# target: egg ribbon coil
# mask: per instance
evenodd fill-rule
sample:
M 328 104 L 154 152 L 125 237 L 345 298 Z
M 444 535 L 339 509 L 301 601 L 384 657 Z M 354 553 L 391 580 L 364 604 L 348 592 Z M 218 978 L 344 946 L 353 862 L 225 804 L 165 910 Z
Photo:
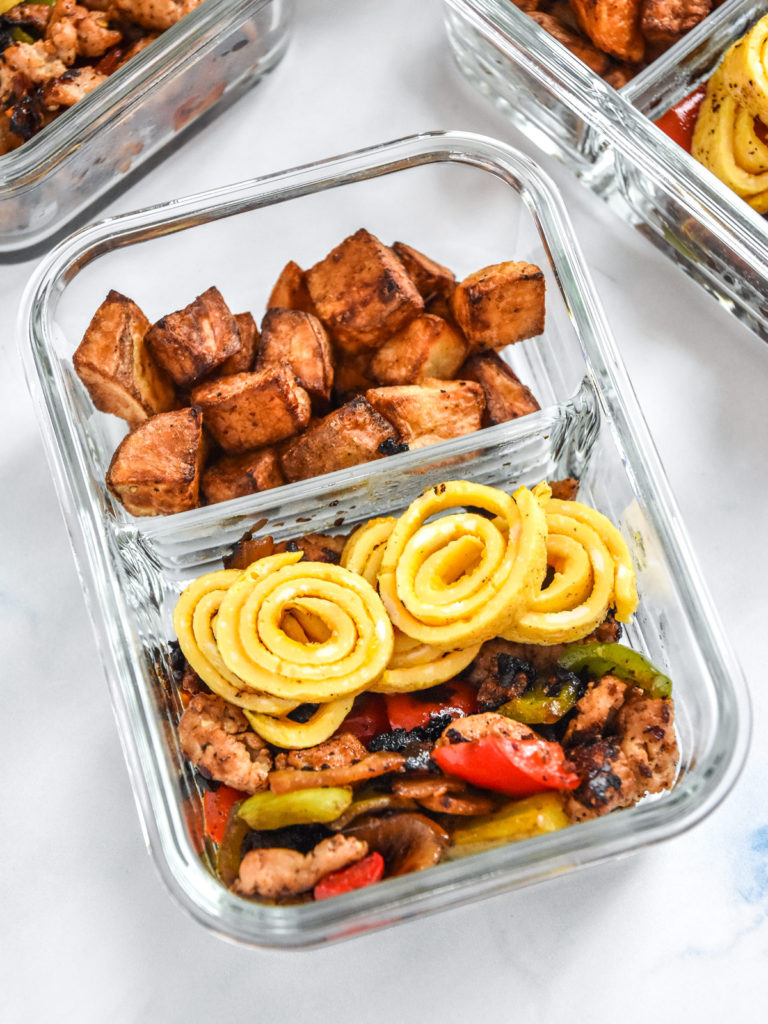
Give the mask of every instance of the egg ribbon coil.
M 764 16 L 753 26 L 747 34 L 731 46 L 725 55 L 719 69 L 723 79 L 734 98 L 743 109 L 754 117 L 765 118 L 768 113 L 768 16 Z
M 297 706 L 297 701 L 287 701 L 255 689 L 227 668 L 219 652 L 214 629 L 220 605 L 229 588 L 241 574 L 239 570 L 222 570 L 199 577 L 183 591 L 174 609 L 173 625 L 181 650 L 191 667 L 213 692 L 227 701 L 242 708 L 257 712 L 277 714 L 288 712 Z
M 732 89 L 721 68 L 714 73 L 708 84 L 707 92 L 699 112 L 692 141 L 692 155 L 759 213 L 768 213 L 768 147 L 755 128 L 755 115 L 737 102 L 738 90 Z M 768 96 L 763 107 L 763 117 L 768 116 Z
M 638 601 L 634 570 L 627 545 L 617 528 L 602 514 L 582 503 L 549 498 L 545 504 L 547 528 L 547 561 L 554 574 L 550 584 L 536 596 L 528 609 L 501 634 L 505 639 L 518 642 L 549 645 L 581 639 L 587 636 L 603 621 L 610 606 L 615 605 L 617 619 L 625 623 L 635 611 Z M 541 484 L 534 492 L 545 497 L 550 489 Z
M 398 631 L 395 635 L 394 651 L 389 664 L 379 680 L 370 688 L 378 692 L 388 693 L 411 692 L 432 687 L 448 681 L 464 670 L 474 659 L 480 651 L 481 644 L 477 643 L 462 649 L 447 649 L 422 643 Z
M 431 488 L 413 502 L 398 520 L 387 543 L 378 580 L 380 596 L 394 625 L 407 636 L 443 650 L 465 648 L 495 637 L 528 606 L 541 588 L 546 568 L 546 520 L 540 504 L 529 489 L 521 486 L 512 497 L 492 487 L 456 480 Z M 476 512 L 456 512 L 426 523 L 431 516 L 464 506 L 477 507 L 493 514 L 493 521 Z
M 288 718 L 255 713 L 247 710 L 244 713 L 254 731 L 268 742 L 280 747 L 294 749 L 305 749 L 323 742 L 332 736 L 340 726 L 351 709 L 354 702 L 354 694 L 319 706 L 312 716 L 305 723 L 295 722 Z
M 348 538 L 341 553 L 340 565 L 364 577 L 375 588 L 387 542 L 397 521 L 396 517 L 378 517 L 370 520 L 358 527 Z
M 339 565 L 312 562 L 283 565 L 275 570 L 265 565 L 281 555 L 262 559 L 247 568 L 229 588 L 219 607 L 216 632 L 219 651 L 227 668 L 250 685 L 287 701 L 324 703 L 361 692 L 380 676 L 390 660 L 394 642 L 393 631 L 378 594 L 364 578 Z M 301 623 L 313 623 L 319 640 L 301 639 L 308 632 Z M 291 554 L 296 561 L 302 557 L 300 552 Z

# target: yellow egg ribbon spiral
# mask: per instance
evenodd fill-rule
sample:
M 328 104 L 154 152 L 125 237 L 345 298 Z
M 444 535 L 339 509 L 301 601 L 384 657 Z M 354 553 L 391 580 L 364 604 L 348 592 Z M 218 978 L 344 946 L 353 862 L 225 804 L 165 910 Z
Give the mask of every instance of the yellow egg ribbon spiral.
M 380 676 L 390 659 L 394 645 L 393 629 L 378 595 L 366 580 L 342 566 L 316 562 L 295 562 L 272 570 L 264 564 L 282 556 L 269 556 L 251 565 L 230 585 L 219 607 L 216 634 L 218 649 L 227 668 L 253 687 L 287 701 L 328 703 L 360 692 Z M 307 635 L 307 628 L 315 631 L 316 640 Z
M 731 47 L 708 82 L 706 94 L 699 111 L 692 141 L 692 155 L 730 188 L 760 213 L 768 212 L 768 148 L 756 126 L 755 118 L 768 125 L 768 15 L 758 21 L 748 34 Z
M 547 562 L 554 575 L 548 586 L 539 592 L 526 610 L 500 634 L 506 639 L 524 643 L 550 645 L 582 639 L 590 634 L 604 619 L 609 608 L 615 606 L 617 620 L 626 622 L 636 609 L 638 601 L 634 570 L 627 545 L 617 528 L 602 514 L 580 502 L 552 499 L 547 485 L 539 485 L 533 492 L 543 499 L 547 526 Z
M 378 517 L 370 520 L 358 527 L 348 538 L 341 553 L 340 564 L 364 577 L 375 588 L 387 542 L 397 522 L 396 517 Z
M 454 481 L 434 486 L 413 502 L 397 522 L 388 541 L 378 579 L 380 594 L 393 625 L 408 637 L 444 650 L 464 649 L 499 635 L 502 629 L 528 607 L 541 587 L 546 568 L 546 522 L 543 510 L 531 491 L 521 486 L 512 497 L 498 489 L 464 481 Z M 491 513 L 492 520 L 477 512 L 455 512 L 427 522 L 430 518 L 444 511 L 470 506 Z
M 388 666 L 379 680 L 369 688 L 375 691 L 385 693 L 411 692 L 429 688 L 448 681 L 467 668 L 480 651 L 481 644 L 477 643 L 462 649 L 449 649 L 421 643 L 398 631 L 395 635 L 394 651 Z

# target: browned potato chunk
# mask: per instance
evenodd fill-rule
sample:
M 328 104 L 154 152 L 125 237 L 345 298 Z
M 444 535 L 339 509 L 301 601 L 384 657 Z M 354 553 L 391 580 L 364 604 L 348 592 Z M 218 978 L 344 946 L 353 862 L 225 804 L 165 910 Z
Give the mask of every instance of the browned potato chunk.
M 552 497 L 561 500 L 575 500 L 577 496 L 579 487 L 579 479 L 572 477 L 567 477 L 557 481 L 549 481 L 549 485 L 552 493 Z
M 371 373 L 378 383 L 391 385 L 417 383 L 426 378 L 452 379 L 465 359 L 469 348 L 468 344 L 455 328 L 439 317 L 427 313 L 413 320 L 385 343 L 375 354 L 370 364 Z
M 195 383 L 224 361 L 240 351 L 242 344 L 237 324 L 217 288 L 211 287 L 184 309 L 165 316 L 150 328 L 146 340 L 157 361 L 180 387 L 187 387 Z
M 710 13 L 713 7 L 713 0 L 644 0 L 642 11 L 641 30 L 646 39 L 652 42 L 671 45 L 694 27 Z
M 285 440 L 306 427 L 310 420 L 311 406 L 309 395 L 297 382 L 291 370 L 285 366 L 271 366 L 259 371 L 239 374 L 203 383 L 194 389 L 191 396 L 193 404 L 200 406 L 204 412 L 206 427 L 227 454 L 238 454 Z
M 461 368 L 458 375 L 462 378 L 475 381 L 482 387 L 485 399 L 484 427 L 508 421 L 540 409 L 540 405 L 529 390 L 495 352 L 489 351 L 472 355 Z
M 620 60 L 635 63 L 644 59 L 645 42 L 640 28 L 643 0 L 570 0 L 571 6 L 575 13 L 580 26 L 596 46 Z
M 333 381 L 333 367 L 329 339 L 321 322 L 311 314 L 298 310 L 275 308 L 269 310 L 262 321 L 262 336 L 256 364 L 257 369 L 284 363 L 290 367 L 301 385 L 309 393 L 316 411 L 324 412 L 328 407 Z
M 256 323 L 251 313 L 247 312 L 234 315 L 241 341 L 241 348 L 217 367 L 215 371 L 215 377 L 227 376 L 238 373 L 250 371 L 254 369 L 260 337 Z
M 437 294 L 450 297 L 455 285 L 455 277 L 452 271 L 404 243 L 396 242 L 392 246 L 393 251 L 400 260 L 422 296 L 426 300 Z
M 285 482 L 280 467 L 278 456 L 272 448 L 264 448 L 258 451 L 248 452 L 238 455 L 225 455 L 209 465 L 202 475 L 201 488 L 204 499 L 211 504 L 280 486 Z
M 400 261 L 393 252 L 365 229 L 361 229 L 337 246 L 325 259 L 307 271 L 307 284 L 320 318 L 328 327 L 336 343 L 344 350 L 353 354 L 380 346 L 395 332 L 423 310 L 423 299 Z
M 364 397 L 358 397 L 312 424 L 306 433 L 294 440 L 284 451 L 282 457 L 283 472 L 289 481 L 300 480 L 346 468 L 380 458 L 387 453 L 387 447 L 396 446 L 399 439 L 397 432 L 390 423 L 371 407 Z
M 553 16 L 542 12 L 534 11 L 529 12 L 529 16 L 546 31 L 561 43 L 585 64 L 599 75 L 605 74 L 611 66 L 611 62 L 608 56 L 575 31 Z
M 267 305 L 267 309 L 275 308 L 294 309 L 317 315 L 316 311 L 308 290 L 306 280 L 306 274 L 296 262 L 290 261 L 283 269 L 271 292 Z
M 344 353 L 337 353 L 338 358 L 335 365 L 333 395 L 335 404 L 343 404 L 362 394 L 377 383 L 371 375 L 370 358 L 370 353 L 365 353 L 360 356 L 354 357 Z
M 176 395 L 172 383 L 158 366 L 145 345 L 145 336 L 150 326 L 148 319 L 132 300 L 112 290 L 96 312 L 73 357 L 74 368 L 88 391 L 95 407 L 102 412 L 113 414 L 127 421 L 132 428 L 155 414 L 173 409 Z
M 418 448 L 481 429 L 485 402 L 482 388 L 476 383 L 468 381 L 446 381 L 427 379 L 420 385 L 401 386 L 372 389 L 366 393 L 366 397 L 375 410 L 392 422 L 410 449 Z
M 542 333 L 545 321 L 545 283 L 543 273 L 538 266 L 522 262 L 506 262 L 485 268 L 468 276 L 455 289 L 451 303 L 454 317 L 473 348 L 499 348 Z
M 199 409 L 186 408 L 181 410 L 162 413 L 148 419 L 125 437 L 113 455 L 106 478 L 108 488 L 132 515 L 139 516 L 170 514 L 196 508 L 199 503 L 199 483 L 205 448 L 202 430 L 202 415 Z

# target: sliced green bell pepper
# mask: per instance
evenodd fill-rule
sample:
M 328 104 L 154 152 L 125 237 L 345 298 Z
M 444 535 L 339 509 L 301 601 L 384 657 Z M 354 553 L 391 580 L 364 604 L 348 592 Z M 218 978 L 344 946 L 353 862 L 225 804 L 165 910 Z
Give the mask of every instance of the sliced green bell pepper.
M 578 673 L 585 670 L 592 678 L 599 679 L 608 674 L 612 674 L 638 685 L 653 698 L 667 698 L 671 696 L 672 688 L 671 680 L 661 672 L 640 653 L 619 643 L 592 643 L 570 645 L 558 659 L 558 664 L 570 671 Z

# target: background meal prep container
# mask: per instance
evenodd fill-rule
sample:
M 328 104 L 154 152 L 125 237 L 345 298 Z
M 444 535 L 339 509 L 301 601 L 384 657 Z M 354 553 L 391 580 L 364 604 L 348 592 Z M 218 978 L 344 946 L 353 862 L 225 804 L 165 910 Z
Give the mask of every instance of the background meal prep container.
M 709 78 L 727 48 L 768 11 L 767 0 L 730 0 L 617 92 L 508 0 L 445 0 L 445 20 L 450 42 L 462 74 L 543 150 L 563 161 L 583 181 L 762 338 L 768 341 L 768 227 L 767 222 L 651 122 Z
M 0 157 L 0 252 L 28 247 L 45 239 L 168 144 L 183 135 L 199 118 L 221 111 L 255 83 L 281 59 L 287 45 L 294 0 L 208 0 L 167 31 L 100 86 L 18 149 Z
M 734 782 L 747 751 L 749 710 L 743 679 L 704 592 L 652 443 L 592 290 L 560 199 L 530 160 L 499 142 L 459 133 L 429 133 L 155 207 L 88 227 L 63 243 L 44 261 L 26 291 L 19 342 L 105 667 L 120 733 L 149 847 L 168 888 L 197 919 L 225 936 L 256 945 L 299 948 L 514 888 L 669 837 L 695 823 L 715 806 Z M 200 574 L 219 566 L 222 555 L 251 525 L 280 541 L 312 531 L 346 532 L 370 516 L 398 512 L 429 485 L 460 477 L 506 488 L 570 475 L 582 478 L 580 496 L 619 523 L 637 565 L 641 604 L 627 638 L 673 676 L 682 762 L 675 790 L 596 821 L 438 866 L 317 904 L 267 906 L 237 898 L 218 882 L 211 867 L 212 850 L 201 840 L 202 798 L 194 775 L 179 749 L 176 726 L 181 707 L 170 676 L 171 612 L 181 588 Z M 111 286 L 131 295 L 151 317 L 177 307 L 215 281 L 235 310 L 251 308 L 258 317 L 280 268 L 292 257 L 306 267 L 363 224 L 385 241 L 407 240 L 461 275 L 506 258 L 539 262 L 547 279 L 547 324 L 543 336 L 511 347 L 505 355 L 542 403 L 542 411 L 467 436 L 344 471 L 166 518 L 133 519 L 107 498 L 102 477 L 115 438 L 73 374 L 70 357 L 93 311 Z

